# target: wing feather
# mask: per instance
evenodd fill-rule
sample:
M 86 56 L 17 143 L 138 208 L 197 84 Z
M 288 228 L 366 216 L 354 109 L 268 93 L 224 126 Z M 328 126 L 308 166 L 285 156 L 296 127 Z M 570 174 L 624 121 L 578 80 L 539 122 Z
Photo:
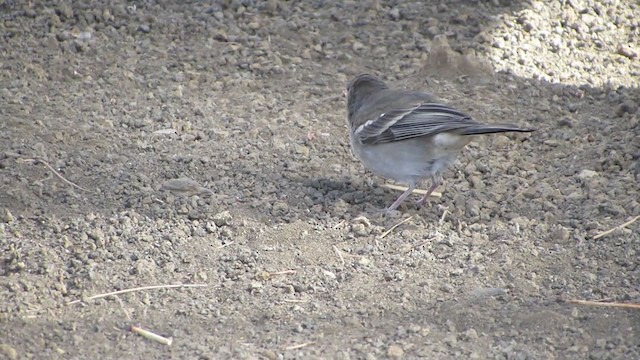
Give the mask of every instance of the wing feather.
M 434 103 L 421 103 L 416 105 L 393 110 L 380 114 L 377 118 L 367 121 L 356 129 L 354 133 L 363 144 L 374 144 L 385 143 L 432 135 L 448 131 L 453 131 L 481 124 L 464 113 L 445 105 Z

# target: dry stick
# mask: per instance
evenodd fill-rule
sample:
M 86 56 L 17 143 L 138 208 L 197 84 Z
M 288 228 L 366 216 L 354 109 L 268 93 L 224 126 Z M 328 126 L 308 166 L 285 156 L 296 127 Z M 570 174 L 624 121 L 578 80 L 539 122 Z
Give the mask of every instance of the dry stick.
M 315 342 L 309 342 L 305 343 L 296 345 L 289 346 L 284 348 L 284 350 L 293 350 L 298 349 L 311 345 L 315 344 Z
M 337 224 L 332 227 L 333 229 L 337 229 L 342 226 L 345 222 L 345 220 L 342 220 L 341 222 Z
M 570 300 L 567 302 L 574 304 L 588 305 L 608 307 L 629 308 L 636 309 L 640 309 L 640 304 L 628 303 L 607 302 L 603 302 L 584 300 Z
M 70 181 L 65 178 L 57 171 L 43 159 L 39 157 L 35 157 L 32 159 L 43 164 L 59 178 L 64 182 L 76 188 L 86 192 L 90 192 L 90 191 L 81 187 Z
M 100 298 L 109 297 L 107 296 L 117 295 L 134 292 L 148 290 L 161 289 L 178 288 L 185 287 L 183 288 L 196 287 L 207 287 L 209 284 L 176 284 L 172 285 L 161 285 L 140 287 L 127 289 L 106 293 L 96 295 L 86 298 L 86 300 L 92 300 Z M 79 299 L 70 302 L 66 305 L 70 305 L 82 302 L 85 299 Z
M 640 215 L 639 215 L 626 222 L 611 229 L 603 232 L 594 236 L 592 240 L 596 240 L 609 234 L 615 231 L 615 230 L 623 228 L 632 224 L 639 219 L 640 219 Z
M 157 342 L 166 345 L 170 346 L 171 345 L 173 340 L 172 337 L 167 338 L 149 331 L 132 325 L 131 327 L 131 331 L 140 335 L 146 338 Z
M 217 247 L 217 249 L 222 249 L 233 244 L 236 241 L 230 241 L 230 242 L 223 244 Z
M 385 237 L 394 230 L 401 225 L 407 222 L 413 218 L 413 215 L 409 217 L 396 224 L 379 236 L 379 239 L 381 239 Z
M 412 249 L 414 249 L 421 246 L 426 244 L 434 240 L 434 238 L 430 238 L 430 239 L 423 241 L 413 246 L 412 245 Z
M 446 208 L 443 212 L 443 213 L 439 221 L 439 224 L 442 225 L 444 221 L 447 214 L 449 213 L 447 209 Z
M 405 187 L 391 184 L 383 184 L 382 187 L 385 187 L 394 190 L 401 191 L 405 191 L 409 188 Z M 416 194 L 425 195 L 427 192 L 427 190 L 419 189 L 415 189 L 411 192 Z M 430 196 L 435 197 L 442 197 L 442 194 L 438 192 L 432 192 Z

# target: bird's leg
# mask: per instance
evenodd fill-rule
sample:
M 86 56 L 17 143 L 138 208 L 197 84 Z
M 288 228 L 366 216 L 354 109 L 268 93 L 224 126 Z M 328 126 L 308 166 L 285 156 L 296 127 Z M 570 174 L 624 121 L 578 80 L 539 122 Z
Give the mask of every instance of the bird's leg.
M 416 185 L 415 183 L 411 183 L 406 191 L 398 197 L 396 201 L 388 208 L 386 210 L 387 213 L 392 211 L 396 209 L 413 191 L 415 189 Z
M 430 187 L 424 196 L 419 200 L 418 200 L 416 204 L 420 207 L 424 205 L 426 202 L 428 198 L 436 188 L 440 185 L 441 181 L 440 177 L 434 176 L 432 178 L 432 183 Z

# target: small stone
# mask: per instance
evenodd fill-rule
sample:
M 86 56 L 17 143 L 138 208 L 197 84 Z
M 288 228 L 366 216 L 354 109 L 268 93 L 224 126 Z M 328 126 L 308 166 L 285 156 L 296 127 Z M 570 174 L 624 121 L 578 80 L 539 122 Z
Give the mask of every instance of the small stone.
M 455 289 L 452 284 L 445 283 L 440 286 L 440 290 L 443 292 L 448 293 L 452 293 Z
M 591 170 L 587 169 L 583 169 L 578 175 L 578 178 L 582 180 L 589 179 L 599 175 L 596 171 Z
M 12 360 L 17 359 L 18 355 L 16 350 L 14 348 L 7 344 L 0 344 L 0 354 L 5 354 L 6 358 Z
M 617 50 L 617 53 L 622 56 L 626 57 L 630 59 L 634 59 L 634 58 L 638 57 L 638 53 L 636 51 L 625 45 L 620 45 Z
M 559 127 L 563 127 L 574 128 L 575 126 L 575 121 L 572 119 L 568 117 L 565 117 L 558 121 L 558 125 Z
M 568 240 L 571 234 L 568 229 L 560 226 L 558 228 L 551 232 L 551 239 L 556 240 L 554 241 L 564 242 Z
M 262 283 L 257 281 L 254 281 L 250 283 L 249 288 L 248 286 L 249 291 L 254 291 L 262 288 L 263 287 Z
M 632 100 L 626 100 L 617 106 L 615 110 L 615 114 L 618 118 L 622 116 L 626 113 L 632 114 L 636 112 L 638 108 L 637 104 Z
M 105 243 L 104 238 L 104 234 L 101 229 L 96 228 L 92 229 L 87 232 L 88 237 L 95 241 L 97 247 L 103 247 Z
M 267 271 L 261 270 L 263 271 L 258 271 L 255 275 L 255 279 L 261 281 L 266 281 L 270 279 L 272 274 Z
M 444 343 L 449 346 L 452 347 L 454 347 L 457 343 L 457 337 L 454 335 L 452 334 L 444 338 Z
M 335 280 L 337 278 L 336 274 L 330 271 L 326 270 L 322 270 L 323 274 L 328 278 L 332 280 Z
M 142 24 L 138 27 L 138 31 L 144 33 L 150 33 L 151 31 L 151 29 L 149 25 L 147 24 Z
M 389 14 L 391 18 L 395 21 L 398 21 L 400 18 L 400 12 L 398 8 L 396 7 L 394 7 L 394 8 L 390 10 Z
M 456 268 L 458 269 L 455 269 L 448 274 L 451 276 L 459 276 L 463 275 L 464 271 L 464 270 L 460 268 Z
M 400 346 L 396 345 L 390 345 L 387 352 L 387 356 L 391 358 L 398 359 L 403 357 L 404 353 L 403 349 Z
M 205 188 L 195 181 L 189 178 L 184 177 L 182 178 L 172 179 L 165 182 L 161 185 L 160 190 L 165 191 L 169 191 L 172 193 L 186 196 L 212 194 L 214 193 L 210 190 Z
M 270 350 L 264 350 L 262 354 L 263 356 L 270 360 L 274 360 L 278 359 L 278 357 L 276 353 L 274 351 Z
M 275 202 L 273 205 L 272 210 L 272 214 L 284 214 L 288 212 L 289 210 L 289 205 L 283 202 Z
M 478 338 L 478 335 L 475 329 L 471 328 L 466 331 L 465 331 L 463 335 L 463 339 L 468 340 L 474 340 Z
M 297 154 L 301 155 L 304 157 L 308 157 L 310 153 L 309 147 L 301 145 L 297 145 L 295 149 Z
M 265 5 L 265 10 L 273 14 L 274 13 L 276 12 L 279 6 L 279 4 L 277 0 L 268 0 Z
M 213 220 L 216 226 L 220 227 L 222 226 L 229 225 L 232 219 L 232 217 L 229 211 L 226 210 L 214 215 Z
M 10 223 L 16 220 L 15 219 L 15 218 L 11 212 L 8 208 L 5 208 L 4 211 L 1 221 L 5 223 Z
M 360 236 L 364 236 L 368 235 L 368 233 L 364 224 L 358 223 L 357 224 L 353 224 L 351 227 L 351 230 L 355 235 Z

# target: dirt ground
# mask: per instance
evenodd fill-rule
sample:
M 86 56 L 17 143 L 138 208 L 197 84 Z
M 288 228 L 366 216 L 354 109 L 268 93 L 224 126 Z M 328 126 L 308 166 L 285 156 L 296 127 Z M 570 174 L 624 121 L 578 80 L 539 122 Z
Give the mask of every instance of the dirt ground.
M 640 6 L 632 0 L 476 1 L 162 1 L 34 1 L 0 0 L 0 357 L 11 359 L 588 359 L 640 359 L 640 309 L 573 304 L 573 299 L 640 304 L 640 220 L 601 237 L 594 236 L 640 216 Z M 425 90 L 485 122 L 512 122 L 537 129 L 536 133 L 487 136 L 469 144 L 429 205 L 418 209 L 410 201 L 386 218 L 378 213 L 400 194 L 369 173 L 350 153 L 345 123 L 346 111 L 342 91 L 350 78 L 360 72 L 376 73 L 394 86 Z M 140 290 L 92 299 L 94 295 L 139 287 L 198 283 L 206 286 Z M 131 332 L 132 324 L 173 339 L 169 347 Z

